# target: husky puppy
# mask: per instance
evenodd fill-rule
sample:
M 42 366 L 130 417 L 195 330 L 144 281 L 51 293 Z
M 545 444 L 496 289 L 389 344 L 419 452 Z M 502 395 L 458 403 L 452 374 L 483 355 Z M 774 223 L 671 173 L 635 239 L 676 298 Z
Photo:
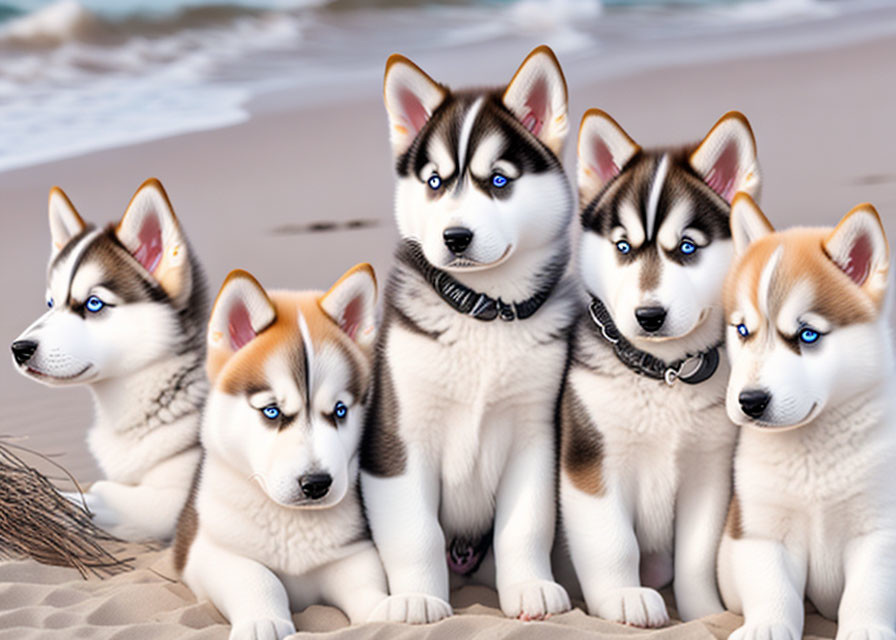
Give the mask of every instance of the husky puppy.
M 384 563 L 392 595 L 377 612 L 381 618 L 425 624 L 449 615 L 449 570 L 467 576 L 496 582 L 502 610 L 507 616 L 540 617 L 570 608 L 568 595 L 552 578 L 550 559 L 555 523 L 555 452 L 553 414 L 566 357 L 566 332 L 575 310 L 570 287 L 563 279 L 568 261 L 568 228 L 573 206 L 570 187 L 558 158 L 567 132 L 567 96 L 563 74 L 551 50 L 540 46 L 528 56 L 505 89 L 455 92 L 437 83 L 406 58 L 394 54 L 386 65 L 384 92 L 397 173 L 396 215 L 401 241 L 387 290 L 376 364 L 374 405 L 368 415 L 362 447 L 362 486 L 373 536 Z M 488 549 L 494 546 L 494 560 L 481 565 Z
M 349 271 L 327 292 L 266 292 L 250 274 L 237 270 L 228 275 L 216 300 L 209 323 L 207 374 L 212 384 L 201 427 L 204 455 L 194 492 L 181 517 L 175 547 L 175 565 L 198 598 L 208 598 L 232 623 L 231 639 L 280 638 L 295 632 L 290 610 L 323 601 L 339 606 L 354 623 L 366 621 L 373 608 L 387 596 L 383 568 L 368 534 L 358 489 L 358 448 L 371 375 L 369 353 L 375 336 L 373 320 L 377 286 L 371 266 L 362 263 Z
M 88 444 L 107 479 L 93 483 L 83 500 L 99 525 L 122 539 L 172 538 L 199 459 L 198 432 L 200 410 L 208 389 L 202 367 L 204 355 L 203 335 L 207 309 L 204 278 L 160 182 L 151 178 L 139 188 L 119 223 L 100 229 L 84 222 L 61 189 L 52 188 L 49 198 L 51 253 L 47 279 L 47 311 L 11 344 L 14 365 L 25 375 L 50 386 L 86 384 L 95 397 L 96 419 L 88 434 Z M 83 503 L 80 494 L 68 495 L 74 502 Z
M 607 113 L 590 109 L 583 118 L 578 139 L 578 182 L 581 210 L 580 274 L 590 301 L 583 303 L 573 336 L 571 362 L 560 403 L 562 521 L 572 560 L 590 613 L 603 618 L 637 626 L 656 627 L 669 621 L 665 605 L 656 589 L 672 580 L 679 613 L 685 621 L 722 610 L 715 582 L 715 557 L 729 496 L 731 456 L 737 433 L 726 417 L 723 402 L 727 369 L 717 353 L 725 334 L 720 291 L 732 254 L 729 227 L 729 202 L 737 189 L 759 191 L 759 177 L 754 139 L 748 121 L 738 112 L 723 116 L 699 145 L 673 150 L 642 150 Z
M 731 226 L 738 259 L 726 282 L 724 295 L 731 373 L 726 402 L 729 418 L 742 427 L 734 465 L 734 492 L 719 557 L 719 583 L 726 606 L 745 615 L 745 624 L 729 637 L 736 639 L 799 639 L 804 631 L 804 593 L 824 616 L 839 621 L 837 640 L 896 639 L 896 494 L 893 489 L 893 471 L 896 466 L 896 386 L 888 300 L 889 249 L 878 214 L 869 203 L 854 207 L 835 228 L 799 228 L 776 233 L 749 196 L 742 195 L 733 204 Z

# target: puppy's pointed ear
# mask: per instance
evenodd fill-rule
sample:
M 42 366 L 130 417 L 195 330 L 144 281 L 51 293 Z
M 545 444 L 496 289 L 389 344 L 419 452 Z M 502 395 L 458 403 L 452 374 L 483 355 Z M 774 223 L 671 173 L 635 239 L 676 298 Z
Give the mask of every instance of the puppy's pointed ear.
M 600 109 L 590 109 L 584 115 L 580 126 L 577 151 L 578 159 L 577 178 L 580 200 L 584 204 L 592 199 L 614 178 L 620 173 L 623 168 L 641 149 L 613 118 Z
M 860 287 L 876 300 L 880 300 L 886 288 L 889 263 L 889 251 L 887 239 L 877 211 L 871 204 L 865 203 L 854 207 L 841 221 L 825 240 L 823 245 L 825 251 L 830 258 L 856 285 Z
M 176 305 L 183 305 L 188 300 L 192 287 L 192 276 L 186 241 L 167 195 L 161 183 L 154 177 L 142 184 L 133 197 L 115 231 L 117 237 L 144 269 L 150 273 Z
M 207 343 L 208 352 L 207 371 L 210 380 L 214 380 L 228 359 L 273 324 L 277 319 L 276 309 L 264 289 L 250 273 L 242 270 L 234 270 L 226 278 L 216 298 L 208 324 Z
M 747 119 L 740 112 L 732 111 L 723 116 L 713 127 L 690 156 L 690 165 L 714 191 L 730 203 L 737 192 L 744 192 L 758 200 L 761 183 L 754 135 Z
M 750 244 L 774 231 L 772 226 L 750 195 L 744 192 L 739 192 L 733 197 L 730 216 L 730 227 L 736 255 L 740 255 L 748 248 Z
M 526 58 L 514 75 L 503 94 L 503 103 L 529 131 L 545 144 L 556 155 L 560 156 L 568 131 L 568 99 L 566 82 L 561 68 L 553 52 L 549 47 L 542 45 L 533 50 Z
M 357 265 L 345 273 L 319 300 L 320 307 L 340 328 L 350 338 L 363 348 L 371 347 L 375 339 L 375 312 L 377 285 L 373 269 L 367 262 Z
M 433 113 L 449 94 L 448 89 L 436 82 L 409 59 L 399 54 L 394 54 L 387 60 L 384 78 L 384 100 L 390 124 L 390 140 L 396 158 L 406 152 Z
M 54 186 L 50 191 L 48 201 L 49 224 L 51 235 L 51 254 L 54 258 L 58 253 L 72 238 L 80 233 L 86 228 L 86 224 L 79 215 L 69 199 L 61 188 Z

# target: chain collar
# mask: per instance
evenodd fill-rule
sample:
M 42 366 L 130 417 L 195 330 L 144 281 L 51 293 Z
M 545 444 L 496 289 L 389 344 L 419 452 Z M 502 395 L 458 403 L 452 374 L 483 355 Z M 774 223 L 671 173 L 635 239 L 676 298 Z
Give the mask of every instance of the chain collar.
M 651 378 L 664 381 L 671 386 L 678 380 L 688 384 L 697 384 L 709 379 L 717 370 L 719 362 L 718 350 L 722 341 L 706 350 L 669 363 L 636 348 L 620 333 L 603 303 L 597 297 L 593 297 L 589 309 L 589 314 L 601 337 L 612 346 L 615 354 L 620 361 L 636 373 Z
M 491 321 L 500 317 L 503 321 L 524 320 L 535 314 L 548 298 L 562 277 L 565 270 L 565 262 L 550 266 L 545 272 L 545 284 L 531 297 L 523 301 L 506 303 L 499 298 L 495 299 L 483 293 L 477 292 L 463 284 L 446 272 L 435 267 L 426 259 L 419 244 L 411 241 L 405 241 L 398 249 L 397 257 L 417 270 L 430 284 L 436 293 L 450 306 L 458 312 L 482 321 Z

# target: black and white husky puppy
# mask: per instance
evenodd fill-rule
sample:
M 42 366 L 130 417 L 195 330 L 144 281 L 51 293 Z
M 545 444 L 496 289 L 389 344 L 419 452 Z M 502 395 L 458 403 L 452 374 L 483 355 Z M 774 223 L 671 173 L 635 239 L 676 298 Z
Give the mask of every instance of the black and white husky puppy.
M 151 178 L 138 189 L 119 224 L 99 228 L 84 222 L 63 192 L 56 187 L 49 192 L 51 247 L 46 299 L 49 309 L 11 344 L 14 365 L 25 375 L 50 386 L 85 384 L 94 393 L 96 416 L 87 441 L 106 478 L 93 484 L 83 498 L 98 524 L 120 538 L 172 538 L 179 513 L 184 506 L 199 458 L 199 414 L 208 389 L 203 368 L 206 297 L 204 277 L 160 182 Z M 80 504 L 80 495 L 68 496 Z
M 505 89 L 454 92 L 430 78 L 408 59 L 395 54 L 387 63 L 384 88 L 397 176 L 396 215 L 401 241 L 388 286 L 375 370 L 375 394 L 362 445 L 362 485 L 372 534 L 384 563 L 392 595 L 379 610 L 381 618 L 423 623 L 449 616 L 449 572 L 496 582 L 502 608 L 507 616 L 539 617 L 569 609 L 568 594 L 553 579 L 550 560 L 555 524 L 555 454 L 553 413 L 566 358 L 566 336 L 576 308 L 564 276 L 569 256 L 568 228 L 574 205 L 570 187 L 558 157 L 567 134 L 567 94 L 563 74 L 551 50 L 541 46 L 530 53 Z M 492 546 L 495 560 L 481 563 Z
M 732 455 L 737 433 L 724 412 L 728 366 L 718 357 L 725 331 L 721 304 L 722 284 L 733 254 L 729 225 L 730 202 L 736 190 L 759 191 L 759 177 L 754 139 L 748 122 L 740 113 L 725 114 L 699 145 L 673 150 L 642 150 L 607 113 L 591 109 L 582 120 L 578 145 L 578 181 L 583 229 L 580 256 L 581 278 L 590 300 L 583 304 L 573 338 L 571 363 L 561 401 L 561 503 L 563 527 L 589 612 L 607 619 L 639 626 L 660 626 L 668 621 L 666 606 L 656 589 L 672 580 L 679 614 L 686 620 L 722 610 L 715 579 L 715 558 L 729 497 Z

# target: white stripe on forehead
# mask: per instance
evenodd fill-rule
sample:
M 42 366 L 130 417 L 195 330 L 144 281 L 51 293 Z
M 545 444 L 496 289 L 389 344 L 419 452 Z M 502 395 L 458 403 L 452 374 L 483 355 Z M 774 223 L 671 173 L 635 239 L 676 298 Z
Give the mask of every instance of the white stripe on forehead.
M 312 395 L 313 382 L 312 378 L 314 369 L 314 352 L 311 338 L 307 323 L 300 309 L 297 313 L 298 319 L 298 323 L 304 347 L 306 371 L 306 376 L 308 387 L 308 397 Z
M 772 279 L 783 252 L 783 246 L 778 246 L 762 270 L 759 281 L 757 295 L 760 313 L 767 318 L 769 317 L 769 307 L 770 291 Z
M 476 118 L 484 103 L 484 96 L 479 96 L 474 102 L 464 117 L 460 132 L 457 161 L 461 171 L 465 170 L 465 160 L 469 144 L 469 140 L 472 134 L 473 128 Z
M 62 262 L 58 262 L 53 267 L 50 276 L 50 288 L 54 295 L 61 295 L 60 303 L 70 294 L 70 287 L 75 275 L 72 270 L 81 262 L 84 253 L 96 238 L 103 233 L 103 229 L 95 229 L 83 237 L 72 250 L 67 253 Z
M 646 232 L 648 240 L 652 238 L 654 230 L 655 223 L 659 201 L 668 172 L 669 160 L 668 154 L 664 154 L 658 164 L 650 191 L 646 213 Z

